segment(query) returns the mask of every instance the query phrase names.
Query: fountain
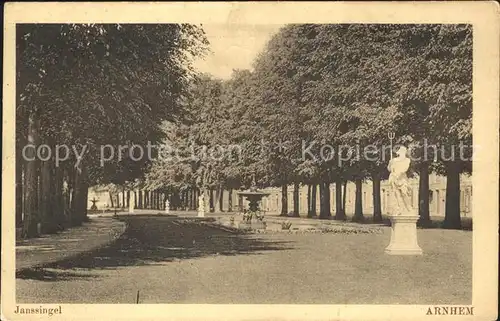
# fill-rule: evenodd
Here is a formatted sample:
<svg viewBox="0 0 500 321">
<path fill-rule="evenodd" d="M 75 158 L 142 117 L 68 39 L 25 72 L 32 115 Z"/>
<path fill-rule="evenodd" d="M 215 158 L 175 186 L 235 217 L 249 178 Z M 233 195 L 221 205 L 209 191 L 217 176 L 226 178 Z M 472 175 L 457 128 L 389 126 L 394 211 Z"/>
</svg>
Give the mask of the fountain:
<svg viewBox="0 0 500 321">
<path fill-rule="evenodd" d="M 246 198 L 249 202 L 249 209 L 243 213 L 243 220 L 239 223 L 238 227 L 242 229 L 265 229 L 265 225 L 263 221 L 264 217 L 259 208 L 259 204 L 263 197 L 268 196 L 269 193 L 258 191 L 255 180 L 255 176 L 254 174 L 250 190 L 246 191 L 237 192 L 237 194 L 242 196 Z"/>
</svg>

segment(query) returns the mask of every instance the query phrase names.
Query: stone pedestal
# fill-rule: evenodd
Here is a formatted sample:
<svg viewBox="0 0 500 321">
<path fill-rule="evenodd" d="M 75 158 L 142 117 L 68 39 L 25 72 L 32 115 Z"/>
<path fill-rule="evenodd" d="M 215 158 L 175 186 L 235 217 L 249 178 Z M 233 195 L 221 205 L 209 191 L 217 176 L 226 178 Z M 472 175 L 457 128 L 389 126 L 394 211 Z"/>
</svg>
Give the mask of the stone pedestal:
<svg viewBox="0 0 500 321">
<path fill-rule="evenodd" d="M 420 255 L 423 253 L 417 242 L 417 229 L 416 224 L 419 218 L 418 215 L 407 215 L 396 215 L 390 217 L 391 223 L 391 239 L 390 243 L 385 250 L 385 253 L 392 255 Z"/>
</svg>

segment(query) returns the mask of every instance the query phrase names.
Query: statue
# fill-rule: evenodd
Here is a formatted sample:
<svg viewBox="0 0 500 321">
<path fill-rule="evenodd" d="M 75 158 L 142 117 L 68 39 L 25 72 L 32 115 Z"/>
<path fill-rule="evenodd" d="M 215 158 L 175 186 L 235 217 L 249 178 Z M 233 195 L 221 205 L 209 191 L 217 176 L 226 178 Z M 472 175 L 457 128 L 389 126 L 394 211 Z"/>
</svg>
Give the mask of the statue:
<svg viewBox="0 0 500 321">
<path fill-rule="evenodd" d="M 385 252 L 390 255 L 421 255 L 423 252 L 418 244 L 416 223 L 418 219 L 418 215 L 417 211 L 413 211 L 413 208 L 410 195 L 411 191 L 408 180 L 407 172 L 410 165 L 410 159 L 406 157 L 407 148 L 402 146 L 398 149 L 396 158 L 391 158 L 388 167 L 390 173 L 389 177 L 389 181 L 397 203 L 397 208 L 392 214 L 390 218 L 391 222 L 391 237 L 390 244 L 386 247 Z"/>
<path fill-rule="evenodd" d="M 203 193 L 199 196 L 198 201 L 199 201 L 198 210 L 198 217 L 204 217 L 205 213 L 205 206 L 204 195 Z"/>
<path fill-rule="evenodd" d="M 396 200 L 397 206 L 397 215 L 406 214 L 413 214 L 413 208 L 410 196 L 411 196 L 411 189 L 408 182 L 407 171 L 410 165 L 410 159 L 406 157 L 407 148 L 403 146 L 398 149 L 396 158 L 391 158 L 388 166 L 389 176 L 389 182 L 391 186 Z"/>
<path fill-rule="evenodd" d="M 135 203 L 135 194 L 134 197 L 130 197 L 129 204 L 129 213 L 134 213 Z"/>
<path fill-rule="evenodd" d="M 167 197 L 165 200 L 165 214 L 169 214 L 170 207 L 170 203 Z"/>
</svg>

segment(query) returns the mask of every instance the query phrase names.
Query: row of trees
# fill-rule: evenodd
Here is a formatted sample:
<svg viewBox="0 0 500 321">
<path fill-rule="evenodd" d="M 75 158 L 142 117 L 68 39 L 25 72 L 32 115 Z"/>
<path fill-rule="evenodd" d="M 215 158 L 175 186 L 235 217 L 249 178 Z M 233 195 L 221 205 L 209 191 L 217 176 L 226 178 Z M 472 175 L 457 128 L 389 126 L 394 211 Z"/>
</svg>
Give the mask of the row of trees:
<svg viewBox="0 0 500 321">
<path fill-rule="evenodd" d="M 163 121 L 181 122 L 189 83 L 193 77 L 192 59 L 206 51 L 208 43 L 202 29 L 196 26 L 185 24 L 146 25 L 90 24 L 22 24 L 17 26 L 16 45 L 17 62 L 16 103 L 16 226 L 22 229 L 22 237 L 32 237 L 42 233 L 55 232 L 68 226 L 80 225 L 86 219 L 88 186 L 110 183 L 123 184 L 142 177 L 149 161 L 146 157 L 136 161 L 126 154 L 122 158 L 115 157 L 101 166 L 100 146 L 109 145 L 137 144 L 145 146 L 147 142 L 158 142 L 165 136 L 160 126 Z M 56 158 L 56 149 L 61 153 Z"/>
<path fill-rule="evenodd" d="M 445 227 L 460 227 L 459 175 L 472 169 L 470 160 L 459 159 L 458 143 L 470 145 L 472 138 L 472 31 L 469 25 L 288 25 L 278 32 L 255 61 L 253 71 L 237 70 L 229 80 L 215 79 L 207 75 L 197 75 L 192 66 L 192 58 L 204 53 L 208 44 L 202 29 L 192 25 L 74 25 L 38 24 L 17 26 L 16 137 L 16 223 L 25 238 L 35 236 L 40 232 L 54 232 L 65 227 L 81 224 L 86 218 L 88 186 L 109 183 L 171 195 L 184 195 L 188 190 L 207 193 L 211 202 L 219 202 L 223 191 L 249 187 L 254 177 L 258 186 L 281 186 L 283 193 L 282 215 L 287 215 L 287 186 L 294 185 L 294 215 L 298 215 L 298 187 L 309 184 L 309 215 L 345 219 L 345 187 L 347 181 L 354 181 L 357 187 L 354 220 L 362 220 L 361 188 L 363 180 L 372 179 L 374 191 L 375 219 L 381 219 L 380 182 L 384 177 L 388 156 L 381 147 L 372 151 L 379 161 L 354 158 L 339 164 L 338 157 L 320 158 L 323 142 L 335 147 L 350 146 L 339 155 L 345 157 L 357 147 L 387 145 L 387 132 L 395 132 L 395 143 L 411 144 L 416 152 L 423 154 L 424 141 L 441 147 L 425 161 L 415 162 L 412 170 L 420 176 L 419 209 L 423 222 L 429 221 L 428 176 L 433 171 L 447 176 Z M 145 146 L 162 142 L 179 152 L 172 159 L 156 158 L 151 165 L 148 157 L 115 157 L 102 163 L 99 146 L 131 144 Z M 330 214 L 329 186 L 336 184 L 336 211 Z M 316 142 L 302 158 L 303 142 Z M 55 157 L 55 150 L 63 151 L 64 161 Z M 315 208 L 317 193 L 320 199 L 320 209 Z M 224 157 L 212 157 L 219 152 Z"/>
<path fill-rule="evenodd" d="M 429 172 L 436 172 L 447 176 L 445 228 L 460 228 L 460 173 L 472 171 L 470 157 L 473 150 L 467 149 L 460 159 L 459 144 L 472 145 L 472 31 L 470 25 L 320 25 L 287 25 L 274 35 L 255 61 L 253 71 L 237 69 L 229 80 L 215 79 L 207 75 L 196 78 L 190 87 L 191 99 L 186 102 L 186 121 L 181 124 L 168 123 L 164 128 L 166 135 L 164 143 L 187 156 L 194 153 L 197 157 L 159 159 L 154 162 L 147 176 L 147 182 L 156 188 L 181 190 L 200 189 L 210 193 L 249 187 L 254 176 L 259 187 L 282 186 L 282 215 L 288 215 L 287 186 L 294 185 L 293 215 L 298 215 L 298 187 L 304 184 L 309 185 L 309 216 L 316 215 L 315 201 L 319 190 L 321 218 L 345 219 L 345 186 L 348 181 L 356 182 L 356 204 L 353 220 L 363 220 L 361 191 L 363 180 L 373 180 L 374 220 L 381 220 L 380 181 L 387 177 L 386 165 L 391 154 L 381 146 L 388 145 L 388 132 L 395 132 L 394 144 L 411 145 L 417 156 L 427 154 L 428 158 L 413 163 L 411 172 L 419 175 L 419 210 L 423 224 L 429 222 Z M 357 149 L 375 145 L 370 151 L 377 161 L 347 156 Z M 331 214 L 329 186 L 336 184 L 336 211 Z M 200 157 L 206 150 L 224 152 L 225 157 Z M 330 149 L 320 148 L 326 143 L 334 147 L 335 155 L 329 155 Z M 425 151 L 425 144 L 439 147 Z M 339 164 L 339 156 L 349 160 Z M 304 145 L 311 146 L 304 155 Z"/>
</svg>

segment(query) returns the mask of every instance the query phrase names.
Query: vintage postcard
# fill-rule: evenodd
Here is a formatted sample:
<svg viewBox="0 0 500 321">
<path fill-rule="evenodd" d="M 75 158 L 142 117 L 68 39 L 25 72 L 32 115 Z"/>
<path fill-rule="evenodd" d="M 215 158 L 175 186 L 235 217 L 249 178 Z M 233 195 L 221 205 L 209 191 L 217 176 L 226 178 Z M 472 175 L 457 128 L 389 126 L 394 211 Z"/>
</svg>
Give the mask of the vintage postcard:
<svg viewBox="0 0 500 321">
<path fill-rule="evenodd" d="M 411 320 L 496 320 L 498 303 L 499 45 L 500 9 L 496 2 L 385 2 L 47 3 L 6 3 L 4 22 L 1 320 Z"/>
</svg>

